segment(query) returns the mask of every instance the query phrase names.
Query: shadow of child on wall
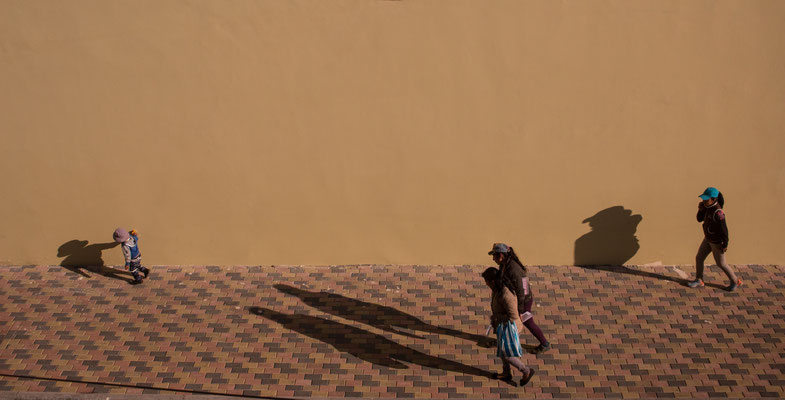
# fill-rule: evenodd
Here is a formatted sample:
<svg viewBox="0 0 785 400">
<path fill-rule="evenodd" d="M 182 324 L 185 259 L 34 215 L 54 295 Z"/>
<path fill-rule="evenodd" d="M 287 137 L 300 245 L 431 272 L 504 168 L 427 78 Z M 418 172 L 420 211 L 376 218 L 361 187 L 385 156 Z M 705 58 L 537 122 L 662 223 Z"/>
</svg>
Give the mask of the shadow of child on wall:
<svg viewBox="0 0 785 400">
<path fill-rule="evenodd" d="M 686 285 L 686 280 L 656 273 L 626 267 L 623 265 L 636 254 L 640 247 L 639 242 L 635 234 L 638 226 L 643 219 L 641 215 L 632 213 L 632 211 L 621 206 L 615 206 L 600 211 L 593 216 L 586 219 L 582 223 L 588 223 L 592 231 L 575 240 L 574 265 L 584 268 L 666 280 Z"/>
<path fill-rule="evenodd" d="M 131 275 L 129 271 L 124 271 L 105 266 L 102 256 L 102 251 L 116 247 L 120 243 L 114 242 L 88 244 L 87 240 L 72 240 L 63 244 L 58 248 L 57 257 L 64 258 L 60 264 L 64 268 L 88 278 L 91 278 L 85 271 L 116 279 L 128 281 L 128 279 L 122 275 Z"/>
</svg>

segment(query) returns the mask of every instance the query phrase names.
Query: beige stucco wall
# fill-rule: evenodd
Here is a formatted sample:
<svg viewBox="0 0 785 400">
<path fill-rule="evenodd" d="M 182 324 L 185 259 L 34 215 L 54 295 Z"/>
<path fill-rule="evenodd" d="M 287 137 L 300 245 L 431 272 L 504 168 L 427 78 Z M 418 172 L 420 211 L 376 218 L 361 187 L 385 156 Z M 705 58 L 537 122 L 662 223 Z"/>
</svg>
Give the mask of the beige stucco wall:
<svg viewBox="0 0 785 400">
<path fill-rule="evenodd" d="M 490 262 L 485 253 L 494 241 L 510 242 L 530 264 L 573 264 L 576 241 L 591 230 L 585 219 L 614 206 L 620 241 L 631 263 L 691 264 L 702 233 L 694 217 L 699 193 L 710 184 L 723 190 L 731 235 L 730 263 L 784 263 L 785 198 L 785 1 L 518 1 L 408 0 L 56 1 L 2 0 L 0 10 L 0 263 L 59 264 L 58 247 L 76 238 L 94 244 L 109 241 L 116 226 L 139 229 L 147 264 L 281 264 L 395 263 L 457 264 Z M 116 247 L 103 252 L 107 264 L 122 262 Z"/>
</svg>

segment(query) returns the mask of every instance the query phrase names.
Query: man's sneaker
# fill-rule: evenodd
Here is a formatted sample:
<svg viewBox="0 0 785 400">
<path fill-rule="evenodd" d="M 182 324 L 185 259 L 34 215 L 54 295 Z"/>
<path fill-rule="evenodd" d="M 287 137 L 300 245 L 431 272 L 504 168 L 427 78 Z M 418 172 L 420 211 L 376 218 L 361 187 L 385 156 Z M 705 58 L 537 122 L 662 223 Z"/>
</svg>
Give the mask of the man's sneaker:
<svg viewBox="0 0 785 400">
<path fill-rule="evenodd" d="M 742 281 L 739 279 L 738 278 L 736 282 L 732 282 L 728 287 L 727 290 L 731 292 L 736 290 L 736 289 L 742 285 Z"/>
<path fill-rule="evenodd" d="M 148 268 L 144 267 L 143 266 L 142 273 L 143 273 L 145 280 L 148 276 L 150 271 Z"/>
<path fill-rule="evenodd" d="M 545 345 L 541 344 L 539 345 L 535 348 L 532 351 L 533 354 L 538 354 L 543 353 L 551 349 L 551 347 L 550 343 L 546 343 Z"/>
<path fill-rule="evenodd" d="M 696 279 L 687 283 L 687 286 L 691 288 L 704 287 L 704 282 L 700 279 Z"/>
</svg>

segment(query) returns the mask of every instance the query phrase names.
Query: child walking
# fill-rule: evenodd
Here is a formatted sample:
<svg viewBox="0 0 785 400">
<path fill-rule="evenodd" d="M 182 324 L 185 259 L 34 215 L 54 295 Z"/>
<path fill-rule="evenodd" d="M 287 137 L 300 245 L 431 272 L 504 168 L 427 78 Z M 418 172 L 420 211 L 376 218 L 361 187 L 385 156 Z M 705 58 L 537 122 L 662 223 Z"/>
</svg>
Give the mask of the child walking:
<svg viewBox="0 0 785 400">
<path fill-rule="evenodd" d="M 727 263 L 725 257 L 729 242 L 729 237 L 725 214 L 723 210 L 724 198 L 719 190 L 713 187 L 709 187 L 700 195 L 701 201 L 698 206 L 697 221 L 703 223 L 704 238 L 698 250 L 696 257 L 696 278 L 687 284 L 690 288 L 703 287 L 704 261 L 711 252 L 717 264 L 725 273 L 730 280 L 730 284 L 727 288 L 728 291 L 735 291 L 742 283 Z"/>
<path fill-rule="evenodd" d="M 518 312 L 516 296 L 505 286 L 500 278 L 500 270 L 490 267 L 481 274 L 486 284 L 492 291 L 491 310 L 492 308 L 491 325 L 497 335 L 497 356 L 502 359 L 503 371 L 492 375 L 493 379 L 512 380 L 511 364 L 524 375 L 520 381 L 520 386 L 526 385 L 531 379 L 535 372 L 534 367 L 527 367 L 520 359 L 523 352 L 520 343 L 519 336 L 521 321 Z"/>
<path fill-rule="evenodd" d="M 121 246 L 125 259 L 125 265 L 130 271 L 134 278 L 130 283 L 133 284 L 138 284 L 142 283 L 142 277 L 147 278 L 149 274 L 149 269 L 141 265 L 141 254 L 138 245 L 138 237 L 137 232 L 133 229 L 129 232 L 122 228 L 117 228 L 113 234 L 113 237 L 115 241 L 123 245 Z"/>
</svg>

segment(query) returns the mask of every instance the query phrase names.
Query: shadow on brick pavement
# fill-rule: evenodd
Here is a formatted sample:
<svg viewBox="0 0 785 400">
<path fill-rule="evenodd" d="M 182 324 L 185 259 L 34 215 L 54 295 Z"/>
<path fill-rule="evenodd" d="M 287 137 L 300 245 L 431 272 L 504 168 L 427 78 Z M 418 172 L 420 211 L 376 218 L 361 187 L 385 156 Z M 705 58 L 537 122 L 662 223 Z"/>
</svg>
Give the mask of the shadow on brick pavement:
<svg viewBox="0 0 785 400">
<path fill-rule="evenodd" d="M 494 348 L 483 347 L 482 336 L 489 316 L 489 292 L 479 275 L 483 266 L 356 266 L 154 267 L 152 277 L 138 287 L 97 274 L 85 277 L 56 266 L 3 267 L 0 284 L 0 396 L 103 394 L 117 396 L 194 394 L 267 397 L 362 398 L 643 398 L 784 397 L 785 369 L 783 292 L 785 268 L 778 266 L 734 266 L 746 285 L 732 294 L 716 288 L 689 289 L 678 283 L 680 272 L 676 267 L 624 267 L 633 273 L 607 268 L 529 266 L 535 297 L 534 316 L 555 348 L 547 353 L 522 357 L 539 372 L 525 389 L 488 379 L 487 374 L 501 369 Z M 721 273 L 709 269 L 707 280 L 722 281 Z M 536 341 L 527 333 L 523 333 L 522 342 Z"/>
</svg>

